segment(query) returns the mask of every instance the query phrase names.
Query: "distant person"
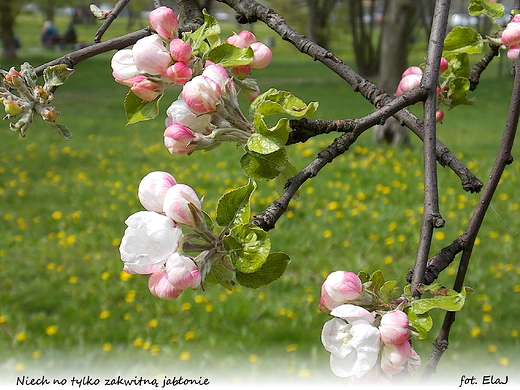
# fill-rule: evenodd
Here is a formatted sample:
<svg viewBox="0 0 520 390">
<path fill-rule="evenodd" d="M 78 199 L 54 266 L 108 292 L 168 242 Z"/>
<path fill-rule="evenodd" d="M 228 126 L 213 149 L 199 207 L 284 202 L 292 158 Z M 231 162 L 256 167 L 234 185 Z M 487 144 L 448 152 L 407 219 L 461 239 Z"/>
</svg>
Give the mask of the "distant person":
<svg viewBox="0 0 520 390">
<path fill-rule="evenodd" d="M 43 47 L 52 47 L 59 42 L 60 38 L 58 30 L 52 21 L 46 20 L 41 30 L 41 43 Z"/>
<path fill-rule="evenodd" d="M 75 48 L 77 43 L 77 35 L 74 27 L 74 23 L 72 21 L 69 25 L 69 26 L 62 39 L 63 46 L 64 45 L 71 45 L 71 47 Z"/>
</svg>

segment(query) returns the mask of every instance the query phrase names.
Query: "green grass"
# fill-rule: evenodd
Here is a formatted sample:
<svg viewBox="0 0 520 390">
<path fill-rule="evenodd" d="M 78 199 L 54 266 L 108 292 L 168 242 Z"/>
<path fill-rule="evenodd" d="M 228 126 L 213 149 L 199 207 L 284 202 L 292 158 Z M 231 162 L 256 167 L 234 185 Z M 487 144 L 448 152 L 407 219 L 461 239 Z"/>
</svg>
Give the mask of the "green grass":
<svg viewBox="0 0 520 390">
<path fill-rule="evenodd" d="M 57 91 L 55 104 L 62 113 L 59 118 L 75 134 L 70 142 L 63 141 L 40 122 L 33 123 L 24 140 L 9 132 L 5 122 L 2 138 L 0 176 L 0 342 L 2 374 L 4 378 L 25 374 L 72 372 L 90 374 L 94 369 L 116 377 L 118 373 L 161 375 L 225 376 L 235 381 L 260 381 L 271 375 L 293 381 L 334 380 L 328 366 L 328 354 L 320 344 L 320 329 L 328 318 L 317 310 L 321 282 L 330 271 L 341 269 L 356 271 L 382 269 L 388 279 L 397 279 L 402 286 L 407 270 L 413 266 L 419 235 L 423 199 L 421 144 L 414 138 L 409 150 L 374 146 L 368 131 L 352 149 L 303 186 L 301 200 L 294 201 L 271 235 L 273 249 L 288 253 L 292 260 L 282 279 L 260 290 L 237 288 L 230 292 L 213 285 L 205 291 L 186 291 L 176 301 L 164 302 L 150 296 L 144 276 L 125 277 L 117 248 L 124 229 L 124 218 L 141 209 L 135 193 L 140 179 L 150 170 L 166 170 L 204 196 L 204 209 L 212 214 L 220 194 L 247 181 L 237 162 L 241 154 L 233 145 L 225 145 L 210 152 L 171 157 L 162 144 L 164 108 L 176 96 L 173 92 L 163 99 L 160 119 L 126 127 L 122 102 L 127 89 L 111 80 L 108 54 L 81 63 L 71 80 Z M 520 165 L 509 166 L 492 204 L 497 213 L 490 211 L 481 230 L 466 283 L 475 289 L 453 327 L 451 343 L 438 369 L 441 376 L 473 373 L 475 358 L 492 373 L 518 366 L 520 267 L 517 256 L 520 251 L 520 203 L 517 194 Z M 497 78 L 498 69 L 493 67 L 479 89 L 477 107 L 461 107 L 447 113 L 438 137 L 485 182 L 494 160 L 506 114 L 512 79 L 508 76 Z M 335 119 L 363 116 L 373 108 L 331 72 L 280 42 L 276 47 L 273 65 L 255 73 L 263 88 L 288 89 L 306 101 L 320 101 L 317 117 Z M 434 239 L 432 251 L 440 250 L 463 231 L 479 195 L 464 192 L 456 175 L 444 167 L 440 172 L 441 210 L 448 224 Z M 330 143 L 334 136 L 324 136 L 289 149 L 291 161 L 300 169 L 310 162 L 319 151 Z M 58 53 L 38 48 L 24 35 L 21 59 L 39 65 Z M 253 204 L 253 213 L 261 212 L 276 196 L 273 185 L 261 182 Z M 414 344 L 425 361 L 431 349 L 431 339 Z M 456 271 L 454 263 L 440 279 L 449 286 Z M 443 317 L 435 315 L 434 336 Z"/>
</svg>

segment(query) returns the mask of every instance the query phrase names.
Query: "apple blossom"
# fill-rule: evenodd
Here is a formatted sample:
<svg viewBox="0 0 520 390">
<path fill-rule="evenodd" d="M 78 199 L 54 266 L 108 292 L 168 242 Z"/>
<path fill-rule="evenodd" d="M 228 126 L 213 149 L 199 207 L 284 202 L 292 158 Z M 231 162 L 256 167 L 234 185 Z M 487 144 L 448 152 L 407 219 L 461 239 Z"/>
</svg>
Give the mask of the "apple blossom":
<svg viewBox="0 0 520 390">
<path fill-rule="evenodd" d="M 167 276 L 167 273 L 164 267 L 162 267 L 150 275 L 148 282 L 148 287 L 152 295 L 161 299 L 168 300 L 172 300 L 177 298 L 181 294 L 183 290 L 177 288 L 170 283 Z"/>
<path fill-rule="evenodd" d="M 246 48 L 257 41 L 255 35 L 251 32 L 247 30 L 243 30 L 237 34 L 235 34 L 230 37 L 226 40 L 226 42 L 231 44 L 234 46 L 241 48 Z"/>
<path fill-rule="evenodd" d="M 58 114 L 57 110 L 53 107 L 44 107 L 39 110 L 39 113 L 43 120 L 51 122 L 55 121 Z"/>
<path fill-rule="evenodd" d="M 406 342 L 397 345 L 393 344 L 385 344 L 382 346 L 381 359 L 381 368 L 386 374 L 390 375 L 394 375 L 404 370 L 405 366 L 409 359 L 412 355 L 412 349 L 410 344 L 407 340 Z"/>
<path fill-rule="evenodd" d="M 416 66 L 413 66 L 408 68 L 402 73 L 401 79 L 409 75 L 423 75 L 423 72 L 421 68 Z"/>
<path fill-rule="evenodd" d="M 149 211 L 154 211 L 159 213 L 163 211 L 163 207 L 164 197 L 169 188 L 177 184 L 175 179 L 169 172 L 153 171 L 145 175 L 139 184 L 138 189 L 138 198 L 145 209 Z"/>
<path fill-rule="evenodd" d="M 507 46 L 511 46 L 520 44 L 520 15 L 515 15 L 511 21 L 507 25 L 502 34 L 501 39 L 502 44 Z"/>
<path fill-rule="evenodd" d="M 192 259 L 188 257 L 175 252 L 168 259 L 166 263 L 166 271 L 169 282 L 176 288 L 182 290 L 189 288 L 197 289 L 201 283 L 201 274 L 199 269 Z"/>
<path fill-rule="evenodd" d="M 165 85 L 159 81 L 154 80 L 146 77 L 145 75 L 140 75 L 125 81 L 129 83 L 132 82 L 130 89 L 134 94 L 143 100 L 148 101 L 152 101 L 164 92 Z"/>
<path fill-rule="evenodd" d="M 197 145 L 191 142 L 197 140 L 197 135 L 187 127 L 180 125 L 175 124 L 168 127 L 167 128 L 164 133 L 164 143 L 171 155 L 172 154 L 183 154 L 188 153 L 196 149 Z"/>
<path fill-rule="evenodd" d="M 251 67 L 248 65 L 239 65 L 231 67 L 231 71 L 239 80 L 243 80 L 247 78 L 251 72 Z"/>
<path fill-rule="evenodd" d="M 351 322 L 361 319 L 370 323 L 374 323 L 376 318 L 375 318 L 374 314 L 370 312 L 362 307 L 356 305 L 350 304 L 343 304 L 343 305 L 336 307 L 329 313 L 334 316 L 345 320 Z"/>
<path fill-rule="evenodd" d="M 381 321 L 379 328 L 381 336 L 381 340 L 386 344 L 391 344 L 396 345 L 401 344 L 408 340 L 409 334 L 409 323 L 408 316 L 403 311 L 395 309 L 386 313 L 382 316 Z"/>
<path fill-rule="evenodd" d="M 362 294 L 363 287 L 360 279 L 355 273 L 344 271 L 335 271 L 328 275 L 321 288 L 320 304 L 319 305 L 320 310 L 325 312 L 329 311 L 342 304 L 358 299 Z"/>
<path fill-rule="evenodd" d="M 161 6 L 151 11 L 149 15 L 149 22 L 152 27 L 162 38 L 166 39 L 170 39 L 176 36 L 176 30 L 178 26 L 178 21 L 176 16 L 173 10 L 165 6 Z"/>
<path fill-rule="evenodd" d="M 446 58 L 442 57 L 440 61 L 440 70 L 439 68 L 440 73 L 442 73 L 449 69 L 449 64 Z"/>
<path fill-rule="evenodd" d="M 326 350 L 331 353 L 330 362 L 331 369 L 335 375 L 342 377 L 351 377 L 360 378 L 371 371 L 377 363 L 380 347 L 380 343 L 379 330 L 370 323 L 364 320 L 356 320 L 351 323 L 338 318 L 333 318 L 325 323 L 322 330 L 321 339 Z"/>
<path fill-rule="evenodd" d="M 7 85 L 13 88 L 17 89 L 23 86 L 24 84 L 23 77 L 21 73 L 17 71 L 14 67 L 11 67 L 9 71 L 4 75 L 5 80 L 7 83 Z"/>
<path fill-rule="evenodd" d="M 267 67 L 270 63 L 272 59 L 272 53 L 271 49 L 264 44 L 260 42 L 255 42 L 250 45 L 251 49 L 252 49 L 254 54 L 253 59 L 248 65 L 253 69 L 261 69 Z"/>
<path fill-rule="evenodd" d="M 520 44 L 516 44 L 509 47 L 507 52 L 507 56 L 510 60 L 514 61 L 518 58 L 520 51 Z"/>
<path fill-rule="evenodd" d="M 113 70 L 112 75 L 116 82 L 126 85 L 131 86 L 131 84 L 125 83 L 126 80 L 131 79 L 140 74 L 140 71 L 136 68 L 133 56 L 133 53 L 131 49 L 123 49 L 116 52 L 113 56 L 111 60 L 111 66 Z"/>
<path fill-rule="evenodd" d="M 166 109 L 167 118 L 165 122 L 166 127 L 170 126 L 174 124 L 182 125 L 191 129 L 192 131 L 205 134 L 209 134 L 211 131 L 211 115 L 208 114 L 198 115 L 192 112 L 181 96 L 169 106 L 167 110 Z"/>
<path fill-rule="evenodd" d="M 155 272 L 165 264 L 169 256 L 177 250 L 182 233 L 181 229 L 168 217 L 151 211 L 140 211 L 129 216 L 125 222 L 127 226 L 119 248 L 122 262 L 124 262 L 124 270 L 129 273 L 148 274 Z"/>
<path fill-rule="evenodd" d="M 164 210 L 165 214 L 178 224 L 194 227 L 195 225 L 195 218 L 189 206 L 191 204 L 195 209 L 200 210 L 201 208 L 201 202 L 196 193 L 191 187 L 183 184 L 177 184 L 169 189 L 166 194 L 164 200 Z"/>
<path fill-rule="evenodd" d="M 176 62 L 164 70 L 161 75 L 161 79 L 174 84 L 183 85 L 192 78 L 193 72 L 191 68 L 182 62 Z"/>
<path fill-rule="evenodd" d="M 185 63 L 187 63 L 190 61 L 192 54 L 192 48 L 189 44 L 178 38 L 172 40 L 169 44 L 169 48 L 171 56 L 173 60 Z"/>
<path fill-rule="evenodd" d="M 409 74 L 402 78 L 399 84 L 396 92 L 396 96 L 399 96 L 406 92 L 407 92 L 420 85 L 422 77 L 422 75 L 413 73 Z"/>
<path fill-rule="evenodd" d="M 134 44 L 132 49 L 133 57 L 136 67 L 140 72 L 152 75 L 161 75 L 168 67 L 173 62 L 169 52 L 166 48 L 163 41 L 159 35 L 154 34 L 140 39 Z"/>
<path fill-rule="evenodd" d="M 442 122 L 444 118 L 444 112 L 442 110 L 438 109 L 436 111 L 436 122 L 438 123 L 442 123 Z"/>
<path fill-rule="evenodd" d="M 182 97 L 190 109 L 196 114 L 204 114 L 216 111 L 217 105 L 220 104 L 222 91 L 220 85 L 212 79 L 204 75 L 200 75 L 195 77 L 184 85 L 182 92 Z"/>
</svg>

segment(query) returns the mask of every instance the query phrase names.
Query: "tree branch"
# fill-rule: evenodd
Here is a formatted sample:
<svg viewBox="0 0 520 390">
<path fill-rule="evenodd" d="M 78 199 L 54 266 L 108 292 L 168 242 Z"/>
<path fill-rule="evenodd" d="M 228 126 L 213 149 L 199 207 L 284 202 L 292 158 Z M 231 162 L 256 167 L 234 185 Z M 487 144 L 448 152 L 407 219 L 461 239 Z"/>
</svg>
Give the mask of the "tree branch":
<svg viewBox="0 0 520 390">
<path fill-rule="evenodd" d="M 103 23 L 98 30 L 95 35 L 94 40 L 95 43 L 99 43 L 103 35 L 117 17 L 130 1 L 131 0 L 118 0 L 113 9 L 110 13 L 108 17 Z"/>
</svg>

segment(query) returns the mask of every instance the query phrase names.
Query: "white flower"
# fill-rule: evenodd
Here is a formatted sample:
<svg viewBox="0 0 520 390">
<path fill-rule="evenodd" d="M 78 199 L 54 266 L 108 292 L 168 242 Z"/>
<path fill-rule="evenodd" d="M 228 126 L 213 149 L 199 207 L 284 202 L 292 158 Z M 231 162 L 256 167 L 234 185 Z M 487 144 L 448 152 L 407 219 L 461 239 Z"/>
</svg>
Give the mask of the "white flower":
<svg viewBox="0 0 520 390">
<path fill-rule="evenodd" d="M 211 132 L 210 122 L 211 118 L 211 114 L 197 115 L 192 112 L 183 99 L 180 97 L 170 105 L 166 111 L 167 117 L 165 124 L 167 128 L 173 124 L 182 125 L 189 128 L 195 132 L 207 134 Z"/>
<path fill-rule="evenodd" d="M 125 222 L 128 228 L 126 229 L 119 248 L 122 260 L 124 263 L 124 270 L 130 273 L 147 274 L 153 273 L 162 267 L 166 262 L 169 256 L 177 250 L 182 231 L 171 219 L 163 215 L 149 211 L 140 211 L 131 215 Z"/>
<path fill-rule="evenodd" d="M 136 67 L 140 72 L 154 75 L 159 75 L 163 73 L 173 61 L 168 50 L 165 46 L 163 41 L 159 35 L 155 34 L 139 39 L 132 48 L 133 58 Z"/>
<path fill-rule="evenodd" d="M 138 190 L 138 198 L 145 209 L 149 211 L 154 211 L 159 213 L 163 211 L 163 207 L 164 197 L 166 193 L 176 182 L 173 176 L 169 173 L 161 171 L 153 171 L 144 176 L 139 185 Z"/>
<path fill-rule="evenodd" d="M 375 317 L 372 313 L 361 307 L 351 304 L 344 304 L 333 309 L 330 313 L 332 315 L 343 319 L 351 323 L 357 320 L 361 319 L 371 323 L 375 322 Z"/>
<path fill-rule="evenodd" d="M 330 361 L 331 369 L 335 375 L 342 377 L 352 377 L 359 378 L 371 371 L 377 362 L 380 348 L 380 341 L 379 330 L 366 320 L 356 320 L 351 323 L 339 318 L 334 318 L 325 323 L 321 336 L 322 342 L 326 350 L 331 353 Z"/>
</svg>

